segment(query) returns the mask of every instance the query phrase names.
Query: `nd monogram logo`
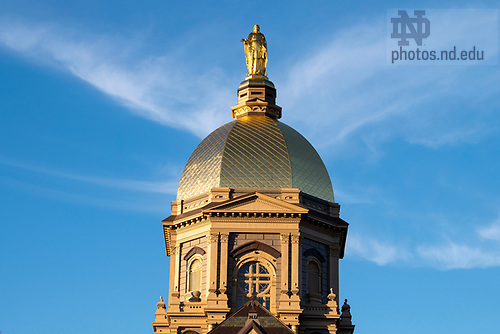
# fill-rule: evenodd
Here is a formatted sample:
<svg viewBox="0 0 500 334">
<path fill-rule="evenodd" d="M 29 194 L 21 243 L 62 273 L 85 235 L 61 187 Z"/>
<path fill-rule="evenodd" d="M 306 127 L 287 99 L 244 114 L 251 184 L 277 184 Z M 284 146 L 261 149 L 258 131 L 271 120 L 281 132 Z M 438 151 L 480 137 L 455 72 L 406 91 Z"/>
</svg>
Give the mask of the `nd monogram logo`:
<svg viewBox="0 0 500 334">
<path fill-rule="evenodd" d="M 391 22 L 393 25 L 393 31 L 390 38 L 400 38 L 400 41 L 398 41 L 398 46 L 408 46 L 409 44 L 408 38 L 412 38 L 418 46 L 422 46 L 422 40 L 430 35 L 430 23 L 429 19 L 423 17 L 425 14 L 425 10 L 415 10 L 413 14 L 417 17 L 410 18 L 405 10 L 399 10 L 398 12 L 399 18 L 391 18 Z"/>
</svg>

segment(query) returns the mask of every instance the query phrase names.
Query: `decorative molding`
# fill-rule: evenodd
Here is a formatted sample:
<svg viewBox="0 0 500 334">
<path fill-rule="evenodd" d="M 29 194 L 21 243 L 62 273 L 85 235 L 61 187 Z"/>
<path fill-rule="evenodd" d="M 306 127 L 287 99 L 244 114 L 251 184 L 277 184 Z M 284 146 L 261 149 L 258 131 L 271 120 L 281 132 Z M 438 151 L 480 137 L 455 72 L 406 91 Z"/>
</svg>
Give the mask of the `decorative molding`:
<svg viewBox="0 0 500 334">
<path fill-rule="evenodd" d="M 252 241 L 237 247 L 231 251 L 231 255 L 236 258 L 238 256 L 244 253 L 256 250 L 260 250 L 267 253 L 275 258 L 277 258 L 281 256 L 280 252 L 274 248 L 268 245 L 258 241 Z"/>
<path fill-rule="evenodd" d="M 261 113 L 269 115 L 276 118 L 280 118 L 281 116 L 281 107 L 268 105 L 254 105 L 252 106 L 248 105 L 244 105 L 240 107 L 236 106 L 232 111 L 233 117 L 236 118 L 240 117 L 246 114 L 259 113 Z"/>
<path fill-rule="evenodd" d="M 288 244 L 290 242 L 290 238 L 289 234 L 280 234 L 280 238 L 282 243 L 284 243 Z"/>
<path fill-rule="evenodd" d="M 291 243 L 296 244 L 301 242 L 303 237 L 302 237 L 298 234 L 292 234 L 291 237 Z"/>
<path fill-rule="evenodd" d="M 267 206 L 274 210 L 275 209 L 280 210 L 280 214 L 281 213 L 293 214 L 292 213 L 298 214 L 304 209 L 297 206 L 297 205 L 284 202 L 277 200 L 266 195 L 254 194 L 246 198 L 236 199 L 229 203 L 225 203 L 213 208 L 206 210 L 206 212 L 214 212 L 232 211 L 236 209 L 241 209 L 242 207 L 256 203 Z M 226 213 L 231 214 L 231 212 L 223 212 Z"/>
<path fill-rule="evenodd" d="M 230 222 L 234 223 L 236 217 L 240 221 L 247 223 L 286 223 L 290 221 L 288 219 L 290 215 L 289 213 L 286 217 L 272 218 L 268 216 L 274 215 L 274 213 L 248 213 L 247 217 L 245 212 L 241 215 L 233 214 L 229 217 L 220 217 L 222 216 L 217 217 L 217 214 L 211 213 L 213 218 L 218 222 Z"/>
<path fill-rule="evenodd" d="M 227 243 L 229 239 L 229 234 L 225 233 L 227 234 L 220 234 L 220 242 L 223 243 Z"/>
<path fill-rule="evenodd" d="M 172 255 L 176 255 L 179 250 L 180 247 L 178 246 L 171 246 L 170 249 L 170 254 Z"/>
<path fill-rule="evenodd" d="M 167 256 L 170 256 L 171 254 L 170 250 L 171 246 L 171 232 L 170 232 L 172 228 L 171 226 L 167 227 L 168 226 L 163 226 L 165 243 L 166 248 L 166 252 Z"/>
<path fill-rule="evenodd" d="M 210 245 L 212 243 L 217 243 L 219 240 L 219 234 L 212 233 L 208 236 L 207 237 L 207 244 Z"/>
<path fill-rule="evenodd" d="M 329 249 L 329 256 L 334 257 L 339 257 L 340 255 L 340 249 L 335 247 L 330 246 Z"/>
<path fill-rule="evenodd" d="M 321 263 L 325 262 L 326 260 L 322 254 L 316 249 L 315 248 L 311 248 L 307 250 L 302 254 L 306 257 L 306 258 L 310 256 L 317 258 Z"/>
<path fill-rule="evenodd" d="M 188 253 L 184 256 L 184 260 L 188 260 L 193 256 L 196 254 L 204 255 L 207 252 L 201 248 L 197 246 L 191 248 Z"/>
</svg>

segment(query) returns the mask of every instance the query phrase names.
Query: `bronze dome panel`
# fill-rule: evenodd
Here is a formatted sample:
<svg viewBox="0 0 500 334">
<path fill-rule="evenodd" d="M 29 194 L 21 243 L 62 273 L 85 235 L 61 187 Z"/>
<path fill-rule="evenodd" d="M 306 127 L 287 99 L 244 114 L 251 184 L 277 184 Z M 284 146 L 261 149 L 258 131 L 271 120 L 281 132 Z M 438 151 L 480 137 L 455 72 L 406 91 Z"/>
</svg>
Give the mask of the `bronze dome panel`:
<svg viewBox="0 0 500 334">
<path fill-rule="evenodd" d="M 332 185 L 327 171 L 319 155 L 310 143 L 294 129 L 281 122 L 266 116 L 246 116 L 222 126 L 206 137 L 198 146 L 189 159 L 182 174 L 177 193 L 177 200 L 185 199 L 208 192 L 213 187 L 248 188 L 297 188 L 306 193 L 328 201 L 334 201 Z"/>
<path fill-rule="evenodd" d="M 291 167 L 286 145 L 284 138 L 279 128 L 273 119 L 263 116 L 251 116 L 241 118 L 233 127 L 229 134 L 227 139 L 221 164 L 220 187 L 241 188 L 292 188 L 292 178 Z"/>
<path fill-rule="evenodd" d="M 179 184 L 177 195 L 177 200 L 184 199 L 210 191 L 211 188 L 220 186 L 220 167 L 224 149 L 229 132 L 233 126 L 238 121 L 233 121 L 218 128 L 205 138 L 197 147 L 188 160 L 183 171 Z"/>
</svg>

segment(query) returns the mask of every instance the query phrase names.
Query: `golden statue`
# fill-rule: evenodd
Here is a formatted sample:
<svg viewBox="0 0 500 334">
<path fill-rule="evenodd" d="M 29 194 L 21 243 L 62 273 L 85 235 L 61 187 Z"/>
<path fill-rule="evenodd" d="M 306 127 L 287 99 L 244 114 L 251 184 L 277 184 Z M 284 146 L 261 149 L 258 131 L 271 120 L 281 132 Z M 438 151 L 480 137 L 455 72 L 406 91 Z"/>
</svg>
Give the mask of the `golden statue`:
<svg viewBox="0 0 500 334">
<path fill-rule="evenodd" d="M 267 44 L 264 35 L 260 31 L 259 25 L 255 25 L 252 33 L 250 33 L 247 39 L 240 40 L 245 43 L 244 44 L 246 63 L 248 70 L 247 76 L 257 75 L 266 76 L 267 56 Z"/>
</svg>

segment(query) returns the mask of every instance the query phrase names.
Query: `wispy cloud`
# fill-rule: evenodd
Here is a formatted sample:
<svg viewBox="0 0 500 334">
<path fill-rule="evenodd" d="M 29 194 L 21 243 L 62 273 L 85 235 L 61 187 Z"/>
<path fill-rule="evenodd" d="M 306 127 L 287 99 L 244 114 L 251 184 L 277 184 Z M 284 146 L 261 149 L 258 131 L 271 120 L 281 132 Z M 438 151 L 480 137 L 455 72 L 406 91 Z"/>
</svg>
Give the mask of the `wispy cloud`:
<svg viewBox="0 0 500 334">
<path fill-rule="evenodd" d="M 335 201 L 344 203 L 345 204 L 371 204 L 375 203 L 374 198 L 366 195 L 367 194 L 357 194 L 350 192 L 345 191 L 336 187 L 334 191 L 335 199 Z"/>
<path fill-rule="evenodd" d="M 0 182 L 17 190 L 35 195 L 44 199 L 49 199 L 63 203 L 71 203 L 80 206 L 89 206 L 124 211 L 130 211 L 152 213 L 166 215 L 168 211 L 168 205 L 163 197 L 143 195 L 131 192 L 110 195 L 109 192 L 103 191 L 96 193 L 92 193 L 80 191 L 66 187 L 56 187 L 53 185 L 42 185 L 15 179 L 3 180 L 0 176 Z"/>
<path fill-rule="evenodd" d="M 409 251 L 403 250 L 401 246 L 397 246 L 388 242 L 383 242 L 374 238 L 365 236 L 355 235 L 351 233 L 349 236 L 347 246 L 347 251 L 350 256 L 358 256 L 375 263 L 378 265 L 385 265 L 407 260 L 411 257 Z"/>
<path fill-rule="evenodd" d="M 453 231 L 449 233 L 442 232 L 440 240 L 433 243 L 415 240 L 413 245 L 409 243 L 405 244 L 390 240 L 390 236 L 386 235 L 384 239 L 358 234 L 348 236 L 348 255 L 362 258 L 380 265 L 404 264 L 414 266 L 428 266 L 443 270 L 483 268 L 500 266 L 500 219 L 490 224 L 479 228 L 468 235 L 467 241 L 459 240 L 457 235 Z"/>
<path fill-rule="evenodd" d="M 497 66 L 412 65 L 398 66 L 387 62 L 387 44 L 386 17 L 365 26 L 354 26 L 331 35 L 330 42 L 300 57 L 281 81 L 285 83 L 280 96 L 286 102 L 287 116 L 302 126 L 319 145 L 337 148 L 342 147 L 356 139 L 368 138 L 371 146 L 395 136 L 400 136 L 412 143 L 429 146 L 435 148 L 475 140 L 486 134 L 493 124 L 482 118 L 488 111 L 499 107 L 497 97 L 500 92 L 499 86 L 490 84 L 500 78 L 500 72 Z M 492 20 L 489 24 L 496 26 L 497 17 L 494 12 L 486 17 L 481 12 L 461 18 L 462 25 L 446 30 L 446 34 L 441 34 L 434 45 L 445 48 L 451 43 L 458 45 L 468 45 L 471 38 L 470 27 L 480 25 L 483 20 Z M 433 22 L 442 22 L 445 26 L 453 13 L 445 12 Z M 490 38 L 489 50 L 497 52 L 496 39 Z M 306 110 L 308 117 L 304 118 Z"/>
<path fill-rule="evenodd" d="M 8 159 L 0 156 L 0 166 L 2 167 L 1 184 L 15 190 L 52 200 L 86 206 L 91 206 L 123 211 L 139 211 L 166 215 L 169 207 L 168 200 L 174 198 L 178 183 L 178 175 L 173 174 L 161 179 L 143 180 L 107 177 L 70 172 L 55 168 L 49 168 L 29 163 L 25 163 Z"/>
<path fill-rule="evenodd" d="M 498 219 L 490 225 L 482 227 L 478 230 L 478 234 L 481 238 L 489 240 L 498 241 L 500 242 L 500 219 Z"/>
<path fill-rule="evenodd" d="M 500 266 L 500 220 L 497 220 L 492 223 L 472 230 L 468 237 L 466 242 L 462 241 L 454 241 L 451 237 L 440 244 L 427 244 L 419 246 L 417 249 L 418 254 L 431 265 L 435 266 L 442 269 L 451 269 L 460 268 L 464 269 Z"/>
<path fill-rule="evenodd" d="M 450 145 L 462 143 L 467 142 L 472 142 L 479 139 L 493 130 L 493 129 L 480 125 L 476 125 L 470 128 L 465 128 L 451 129 L 447 132 L 439 134 L 432 134 L 428 136 L 419 136 L 407 138 L 409 142 L 415 144 L 421 144 L 430 147 L 434 148 L 438 148 L 445 145 Z"/>
<path fill-rule="evenodd" d="M 276 78 L 281 82 L 279 102 L 286 110 L 286 121 L 297 124 L 318 146 L 340 148 L 354 142 L 346 138 L 357 138 L 359 143 L 376 150 L 376 144 L 395 136 L 402 136 L 412 143 L 436 147 L 474 140 L 485 135 L 495 122 L 478 116 L 482 109 L 486 112 L 499 106 L 500 87 L 494 83 L 500 78 L 498 67 L 478 66 L 395 66 L 388 63 L 386 58 L 387 46 L 386 16 L 365 25 L 353 26 L 331 34 L 330 42 L 319 46 L 309 45 L 310 52 L 293 54 L 293 65 L 276 73 Z M 0 45 L 41 63 L 56 66 L 83 80 L 123 104 L 133 113 L 161 124 L 186 129 L 202 137 L 227 120 L 227 114 L 221 112 L 233 98 L 233 87 L 228 84 L 227 73 L 220 69 L 197 72 L 190 70 L 190 64 L 183 63 L 182 57 L 167 50 L 161 55 L 137 55 L 134 51 L 134 40 L 103 35 L 99 37 L 84 35 L 65 27 L 4 20 L 0 24 Z M 447 37 L 457 44 L 470 37 L 463 28 L 485 18 L 480 15 L 471 15 L 463 18 L 463 25 L 449 30 L 449 35 L 439 37 L 445 41 Z M 445 17 L 435 20 L 447 22 Z M 466 32 L 454 35 L 457 30 Z"/>
<path fill-rule="evenodd" d="M 30 164 L 22 163 L 2 158 L 1 157 L 0 164 L 1 164 L 41 174 L 52 176 L 58 178 L 75 181 L 83 183 L 96 185 L 109 188 L 128 190 L 138 192 L 160 193 L 173 195 L 177 192 L 178 179 L 177 174 L 166 180 L 150 180 L 152 181 L 115 178 L 109 178 L 97 176 L 77 174 L 50 168 L 42 167 Z"/>
<path fill-rule="evenodd" d="M 452 242 L 445 243 L 447 244 L 436 246 L 420 246 L 417 250 L 419 255 L 430 264 L 441 269 L 463 269 L 478 268 L 496 266 L 500 266 L 500 250 L 488 250 L 484 249 L 479 246 L 473 246 L 465 244 L 461 244 Z"/>
<path fill-rule="evenodd" d="M 340 181 L 335 180 L 331 182 L 335 184 L 334 189 L 335 201 L 345 204 L 373 204 L 388 203 L 388 199 L 384 197 L 381 190 L 377 186 L 371 185 L 366 185 L 360 186 L 356 184 L 351 184 L 347 187 L 342 185 Z"/>
<path fill-rule="evenodd" d="M 205 135 L 223 122 L 222 115 L 219 111 L 233 96 L 233 90 L 228 88 L 224 73 L 216 69 L 200 74 L 194 74 L 179 60 L 166 54 L 154 56 L 132 57 L 134 41 L 123 38 L 100 37 L 83 35 L 57 26 L 27 23 L 21 21 L 3 20 L 0 24 L 0 45 L 17 52 L 39 63 L 48 64 L 69 72 L 125 105 L 130 111 L 140 116 L 165 125 L 187 129 L 200 136 Z"/>
</svg>

